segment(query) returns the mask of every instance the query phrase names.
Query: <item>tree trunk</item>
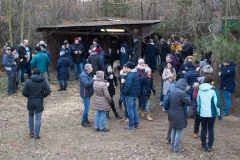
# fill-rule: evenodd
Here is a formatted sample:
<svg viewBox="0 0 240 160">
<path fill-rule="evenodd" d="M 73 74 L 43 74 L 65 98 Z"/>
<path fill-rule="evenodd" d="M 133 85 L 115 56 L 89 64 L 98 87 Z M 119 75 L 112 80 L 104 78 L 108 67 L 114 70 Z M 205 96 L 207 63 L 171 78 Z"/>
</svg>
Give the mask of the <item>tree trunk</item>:
<svg viewBox="0 0 240 160">
<path fill-rule="evenodd" d="M 35 8 L 34 10 L 35 6 L 35 0 L 32 0 L 32 4 L 34 5 L 31 6 L 30 17 L 29 22 L 28 35 L 27 37 L 29 41 L 30 41 L 32 33 L 32 28 L 33 20 L 34 12 Z"/>
<path fill-rule="evenodd" d="M 23 0 L 22 5 L 22 15 L 21 28 L 21 37 L 20 35 L 21 41 L 23 40 L 24 32 L 24 28 L 25 14 L 25 4 L 26 0 Z"/>
<path fill-rule="evenodd" d="M 6 3 L 8 3 L 8 10 L 7 8 L 8 17 L 9 21 L 8 19 L 9 23 L 9 31 L 10 45 L 13 46 L 13 39 L 12 24 L 12 1 L 10 0 Z"/>
</svg>

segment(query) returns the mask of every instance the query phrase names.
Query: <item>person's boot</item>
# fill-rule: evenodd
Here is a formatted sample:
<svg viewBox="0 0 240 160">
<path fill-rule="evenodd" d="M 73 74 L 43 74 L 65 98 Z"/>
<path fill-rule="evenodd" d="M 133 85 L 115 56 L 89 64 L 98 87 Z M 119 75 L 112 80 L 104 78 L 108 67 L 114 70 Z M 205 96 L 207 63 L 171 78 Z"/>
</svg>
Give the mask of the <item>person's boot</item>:
<svg viewBox="0 0 240 160">
<path fill-rule="evenodd" d="M 150 112 L 147 112 L 146 115 L 146 119 L 150 121 L 154 121 L 153 120 L 150 116 Z"/>
<path fill-rule="evenodd" d="M 144 112 L 141 108 L 140 110 L 140 113 L 141 117 L 144 117 Z"/>
<path fill-rule="evenodd" d="M 115 118 L 120 119 L 124 118 L 122 117 L 121 117 L 117 112 L 115 115 Z"/>
<path fill-rule="evenodd" d="M 198 137 L 198 133 L 194 133 L 194 138 L 197 138 Z"/>
<path fill-rule="evenodd" d="M 89 121 L 89 120 L 88 118 L 86 122 L 89 124 L 93 124 L 93 122 Z"/>
<path fill-rule="evenodd" d="M 16 89 L 19 90 L 18 84 L 20 83 L 18 82 L 16 82 Z"/>
<path fill-rule="evenodd" d="M 120 104 L 119 102 L 119 109 L 122 110 L 122 103 Z"/>
<path fill-rule="evenodd" d="M 66 91 L 67 87 L 68 86 L 64 86 L 63 90 Z"/>
<path fill-rule="evenodd" d="M 86 122 L 82 122 L 81 125 L 81 126 L 86 127 L 91 127 L 91 125 L 87 123 L 87 120 Z"/>
<path fill-rule="evenodd" d="M 109 112 L 108 110 L 106 117 L 106 119 L 110 119 Z"/>
<path fill-rule="evenodd" d="M 60 86 L 60 89 L 56 90 L 59 91 L 63 91 L 63 86 Z"/>
</svg>

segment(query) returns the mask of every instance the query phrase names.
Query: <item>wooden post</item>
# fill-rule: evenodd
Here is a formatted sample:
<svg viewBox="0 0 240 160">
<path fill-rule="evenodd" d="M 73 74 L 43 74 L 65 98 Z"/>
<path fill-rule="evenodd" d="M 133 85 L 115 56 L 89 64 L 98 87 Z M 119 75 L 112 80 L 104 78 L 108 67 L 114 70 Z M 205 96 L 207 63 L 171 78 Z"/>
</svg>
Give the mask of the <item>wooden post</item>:
<svg viewBox="0 0 240 160">
<path fill-rule="evenodd" d="M 42 39 L 44 39 L 44 38 L 47 34 L 47 30 L 45 29 L 43 29 L 42 32 Z M 47 38 L 43 41 L 47 44 L 48 43 L 47 40 Z"/>
<path fill-rule="evenodd" d="M 139 39 L 138 46 L 138 58 L 140 58 L 142 54 L 142 28 L 140 26 L 138 33 L 138 34 L 141 38 Z"/>
<path fill-rule="evenodd" d="M 143 4 L 142 0 L 141 1 L 141 16 L 142 20 L 144 20 L 143 13 Z"/>
</svg>

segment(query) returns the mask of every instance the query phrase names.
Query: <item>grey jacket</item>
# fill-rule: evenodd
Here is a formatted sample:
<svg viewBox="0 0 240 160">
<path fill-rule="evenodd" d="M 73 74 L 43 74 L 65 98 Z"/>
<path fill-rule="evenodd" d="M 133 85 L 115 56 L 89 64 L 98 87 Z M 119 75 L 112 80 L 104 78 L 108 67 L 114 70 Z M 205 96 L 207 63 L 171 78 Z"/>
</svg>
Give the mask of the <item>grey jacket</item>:
<svg viewBox="0 0 240 160">
<path fill-rule="evenodd" d="M 2 63 L 4 66 L 7 74 L 9 74 L 16 73 L 17 71 L 17 66 L 18 65 L 14 64 L 15 60 L 14 55 L 13 53 L 9 54 L 4 54 L 4 55 L 2 59 Z"/>
</svg>

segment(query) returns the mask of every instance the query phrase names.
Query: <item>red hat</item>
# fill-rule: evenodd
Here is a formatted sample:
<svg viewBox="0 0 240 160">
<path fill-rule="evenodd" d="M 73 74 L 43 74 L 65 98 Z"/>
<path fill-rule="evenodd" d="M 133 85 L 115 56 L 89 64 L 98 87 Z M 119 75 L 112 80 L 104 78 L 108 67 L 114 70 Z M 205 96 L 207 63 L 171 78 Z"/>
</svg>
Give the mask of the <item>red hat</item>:
<svg viewBox="0 0 240 160">
<path fill-rule="evenodd" d="M 96 47 L 92 49 L 91 52 L 95 52 L 100 53 L 101 52 L 100 48 Z"/>
<path fill-rule="evenodd" d="M 76 37 L 74 40 L 78 40 L 79 42 L 79 38 Z"/>
</svg>

